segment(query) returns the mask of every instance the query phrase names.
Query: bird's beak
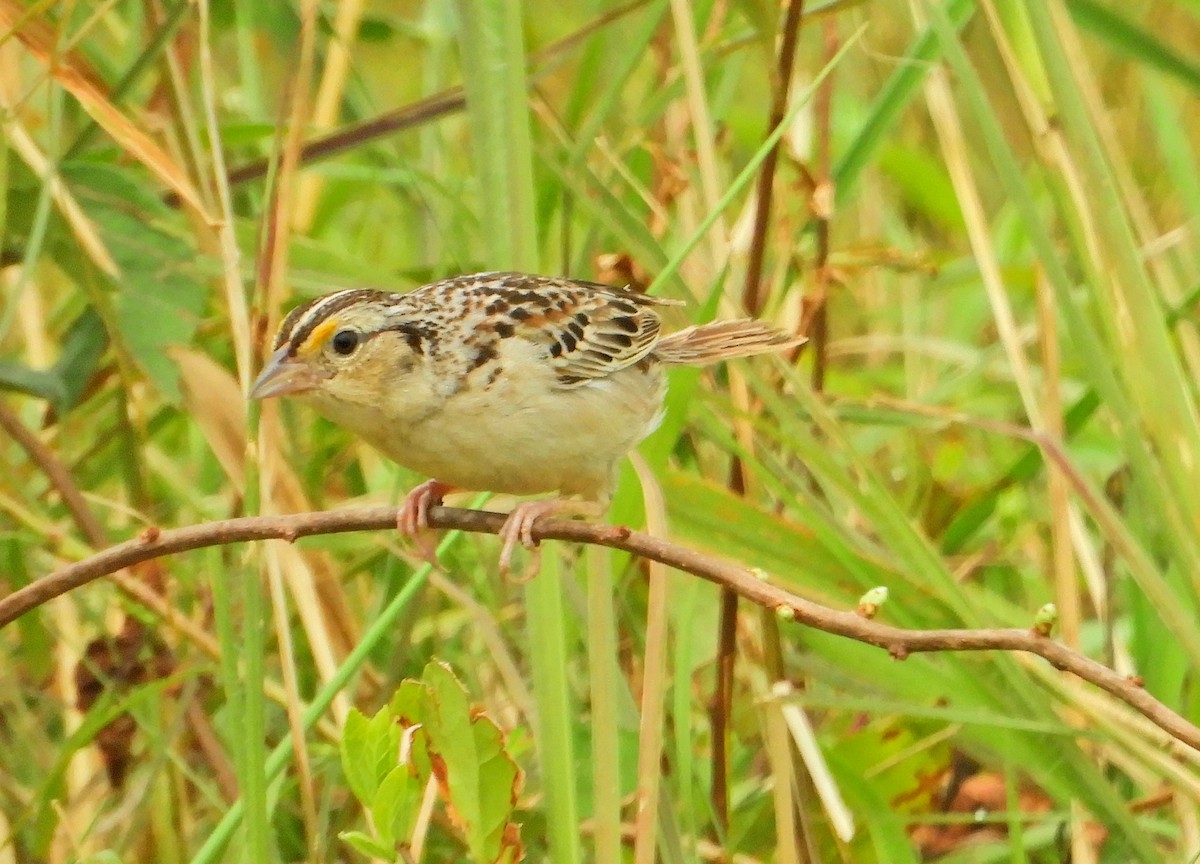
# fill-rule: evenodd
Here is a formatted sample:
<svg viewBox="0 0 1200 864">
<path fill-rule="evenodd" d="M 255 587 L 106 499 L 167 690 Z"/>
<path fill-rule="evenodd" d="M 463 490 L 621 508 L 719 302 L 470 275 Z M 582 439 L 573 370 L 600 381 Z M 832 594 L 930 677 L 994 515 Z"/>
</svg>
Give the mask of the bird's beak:
<svg viewBox="0 0 1200 864">
<path fill-rule="evenodd" d="M 248 398 L 259 399 L 306 392 L 320 387 L 328 376 L 306 363 L 288 355 L 288 346 L 284 345 L 274 352 L 267 361 L 250 390 Z"/>
</svg>

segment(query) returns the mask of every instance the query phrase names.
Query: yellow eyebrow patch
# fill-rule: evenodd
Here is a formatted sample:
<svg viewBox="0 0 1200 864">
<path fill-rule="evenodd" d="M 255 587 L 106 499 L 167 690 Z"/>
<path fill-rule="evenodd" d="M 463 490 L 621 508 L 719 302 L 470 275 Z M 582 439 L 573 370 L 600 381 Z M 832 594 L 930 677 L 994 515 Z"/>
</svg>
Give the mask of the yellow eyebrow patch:
<svg viewBox="0 0 1200 864">
<path fill-rule="evenodd" d="M 302 356 L 309 356 L 319 351 L 336 330 L 340 328 L 340 323 L 336 316 L 333 316 L 315 327 L 313 329 L 302 345 L 298 346 L 297 353 Z"/>
</svg>

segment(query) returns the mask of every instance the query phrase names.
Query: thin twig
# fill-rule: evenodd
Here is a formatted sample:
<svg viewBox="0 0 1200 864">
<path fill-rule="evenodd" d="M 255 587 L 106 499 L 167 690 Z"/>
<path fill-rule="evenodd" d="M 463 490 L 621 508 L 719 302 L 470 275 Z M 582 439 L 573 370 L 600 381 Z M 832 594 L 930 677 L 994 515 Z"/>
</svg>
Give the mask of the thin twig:
<svg viewBox="0 0 1200 864">
<path fill-rule="evenodd" d="M 60 496 L 76 524 L 89 544 L 97 548 L 102 547 L 107 541 L 103 528 L 92 512 L 68 469 L 44 443 L 31 431 L 20 420 L 6 405 L 0 403 L 0 428 L 8 433 L 42 471 Z"/>
<path fill-rule="evenodd" d="M 901 628 L 812 602 L 772 583 L 766 574 L 628 528 L 567 520 L 538 521 L 532 532 L 535 540 L 561 540 L 599 545 L 627 551 L 731 589 L 750 602 L 775 610 L 781 618 L 885 649 L 897 660 L 923 652 L 997 650 L 1030 653 L 1099 687 L 1136 710 L 1173 737 L 1200 752 L 1200 730 L 1152 696 L 1135 681 L 1031 629 L 1000 628 L 918 630 Z M 244 517 L 167 530 L 146 529 L 139 537 L 103 551 L 42 578 L 0 600 L 0 629 L 51 599 L 130 565 L 194 549 L 253 540 L 281 539 L 291 541 L 307 536 L 395 528 L 398 512 L 396 508 L 378 507 L 276 516 Z M 431 509 L 428 520 L 432 528 L 498 534 L 506 519 L 506 514 L 439 507 Z"/>
<path fill-rule="evenodd" d="M 713 744 L 711 798 L 717 823 L 724 832 L 729 829 L 728 758 L 728 731 L 733 701 L 733 685 L 737 641 L 738 595 L 727 589 L 721 595 L 718 631 L 717 672 L 710 717 Z M 742 304 L 746 313 L 754 318 L 761 314 L 767 298 L 762 283 L 767 237 L 769 232 L 778 157 L 782 141 L 778 141 L 768 152 L 762 162 L 756 181 L 754 224 L 742 293 Z M 766 127 L 768 134 L 783 122 L 787 111 L 799 34 L 804 16 L 804 0 L 790 0 L 784 13 L 775 68 L 772 75 L 772 99 Z M 735 458 L 730 477 L 731 489 L 744 496 L 747 483 L 745 467 L 740 458 Z M 768 653 L 767 664 L 773 678 L 779 677 L 781 659 Z M 770 635 L 771 623 L 764 623 L 764 629 Z M 777 639 L 767 638 L 771 644 L 777 644 Z"/>
<path fill-rule="evenodd" d="M 462 86 L 455 86 L 404 106 L 316 137 L 304 143 L 299 150 L 299 163 L 306 166 L 323 159 L 461 110 L 467 104 Z M 626 4 L 605 12 L 578 30 L 534 53 L 531 58 L 540 65 L 530 78 L 531 83 L 554 68 L 554 63 L 601 28 L 645 6 L 648 0 L 632 0 Z M 270 169 L 271 160 L 268 156 L 230 170 L 228 177 L 229 186 L 234 186 L 265 177 Z M 176 193 L 169 192 L 164 195 L 164 202 L 173 207 L 180 203 Z"/>
<path fill-rule="evenodd" d="M 815 143 L 816 147 L 811 205 L 815 221 L 814 228 L 817 246 L 813 264 L 814 290 L 812 297 L 815 306 L 811 314 L 811 330 L 805 331 L 811 336 L 813 354 L 812 387 L 820 392 L 823 388 L 828 361 L 828 294 L 831 278 L 829 259 L 831 249 L 830 234 L 833 194 L 831 172 L 832 104 L 834 78 L 832 71 L 817 90 L 814 106 Z M 839 49 L 837 21 L 827 20 L 824 26 L 824 52 L 827 60 L 835 56 Z"/>
<path fill-rule="evenodd" d="M 710 797 L 716 821 L 723 832 L 729 828 L 729 742 L 728 738 L 733 699 L 733 682 L 736 658 L 738 607 L 739 594 L 727 588 L 721 591 L 718 620 L 718 642 L 716 656 L 716 677 L 712 702 L 709 708 L 712 745 L 712 771 Z"/>
<path fill-rule="evenodd" d="M 777 142 L 763 159 L 756 183 L 754 224 L 743 288 L 742 302 L 746 313 L 753 317 L 759 317 L 767 299 L 761 286 L 766 244 L 772 208 L 774 183 L 781 142 Z M 790 0 L 785 14 L 773 83 L 773 95 L 766 128 L 768 134 L 782 123 L 787 111 L 794 66 L 797 41 L 804 10 L 804 0 Z"/>
<path fill-rule="evenodd" d="M 108 540 L 104 531 L 67 468 L 51 450 L 4 404 L 0 402 L 0 428 L 7 432 L 41 470 L 62 498 L 72 518 L 90 546 L 100 550 Z M 208 633 L 173 607 L 155 584 L 156 579 L 144 579 L 135 572 L 116 572 L 124 569 L 123 565 L 110 572 L 118 589 L 180 633 L 213 660 L 220 657 L 220 648 Z M 264 684 L 267 695 L 281 705 L 286 704 L 286 697 L 277 681 L 267 679 Z M 337 740 L 337 731 L 332 725 L 323 724 L 322 733 L 328 740 Z M 0 600 L 3 604 L 21 592 L 17 592 Z M 198 736 L 206 733 L 197 726 L 194 730 Z"/>
</svg>

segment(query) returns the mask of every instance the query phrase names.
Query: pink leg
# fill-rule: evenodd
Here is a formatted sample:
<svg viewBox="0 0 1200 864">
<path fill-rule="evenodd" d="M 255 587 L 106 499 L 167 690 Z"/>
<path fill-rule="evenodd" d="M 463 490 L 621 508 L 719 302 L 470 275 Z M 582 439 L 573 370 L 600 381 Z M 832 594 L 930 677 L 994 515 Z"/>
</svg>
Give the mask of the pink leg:
<svg viewBox="0 0 1200 864">
<path fill-rule="evenodd" d="M 531 534 L 536 522 L 545 517 L 565 515 L 578 515 L 596 517 L 602 514 L 603 508 L 598 502 L 556 499 L 545 499 L 520 503 L 512 510 L 499 534 L 503 542 L 499 563 L 499 570 L 502 575 L 507 575 L 511 568 L 511 557 L 518 541 L 526 548 L 532 550 L 536 549 L 537 543 Z M 536 575 L 538 560 L 536 557 L 530 576 Z"/>
<path fill-rule="evenodd" d="M 420 531 L 428 528 L 428 512 L 431 507 L 441 505 L 444 495 L 455 488 L 438 480 L 429 480 L 417 486 L 407 494 L 397 518 L 397 529 L 410 538 Z"/>
<path fill-rule="evenodd" d="M 428 520 L 429 508 L 442 504 L 443 496 L 455 488 L 438 480 L 429 480 L 412 489 L 406 497 L 397 518 L 397 528 L 400 533 L 413 540 L 422 559 L 436 565 L 435 549 L 429 541 L 421 539 L 419 535 L 429 527 Z"/>
</svg>

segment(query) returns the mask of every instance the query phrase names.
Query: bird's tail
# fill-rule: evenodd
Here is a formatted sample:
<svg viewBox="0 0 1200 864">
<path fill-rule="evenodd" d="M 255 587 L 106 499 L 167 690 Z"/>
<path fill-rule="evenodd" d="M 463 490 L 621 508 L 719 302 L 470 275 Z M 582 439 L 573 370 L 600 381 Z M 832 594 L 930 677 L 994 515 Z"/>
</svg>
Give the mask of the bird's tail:
<svg viewBox="0 0 1200 864">
<path fill-rule="evenodd" d="M 654 348 L 652 355 L 663 363 L 679 365 L 701 365 L 718 361 L 778 351 L 797 346 L 807 341 L 805 337 L 793 336 L 753 319 L 736 319 L 690 327 L 664 337 Z"/>
</svg>

